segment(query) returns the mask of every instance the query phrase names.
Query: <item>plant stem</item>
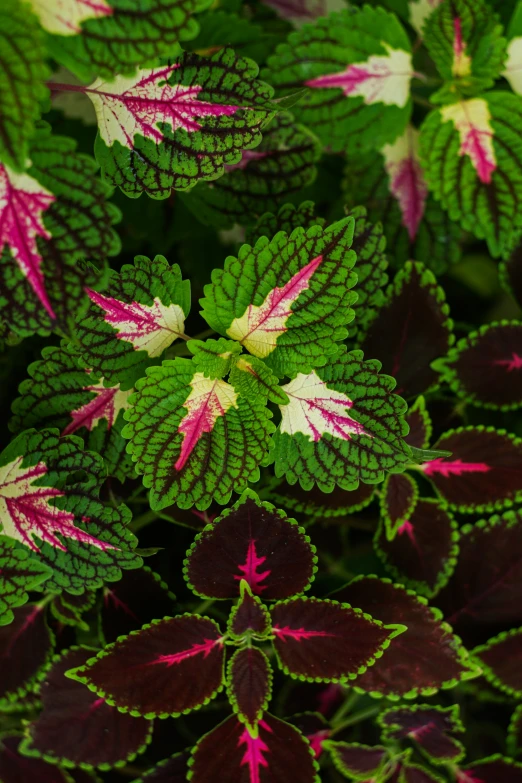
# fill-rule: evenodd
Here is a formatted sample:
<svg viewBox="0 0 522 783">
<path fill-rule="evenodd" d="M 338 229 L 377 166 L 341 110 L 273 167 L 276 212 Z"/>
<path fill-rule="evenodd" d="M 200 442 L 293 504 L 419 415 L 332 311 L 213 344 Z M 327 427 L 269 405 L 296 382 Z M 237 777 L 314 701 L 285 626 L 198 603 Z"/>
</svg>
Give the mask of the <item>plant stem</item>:
<svg viewBox="0 0 522 783">
<path fill-rule="evenodd" d="M 214 603 L 216 599 L 207 599 L 203 601 L 194 609 L 194 614 L 199 614 L 205 611 L 211 607 Z"/>
<path fill-rule="evenodd" d="M 346 720 L 334 728 L 330 735 L 333 736 L 346 728 L 361 722 L 378 714 L 381 709 L 377 706 L 371 706 L 354 714 Z"/>
<path fill-rule="evenodd" d="M 347 713 L 352 711 L 355 705 L 360 698 L 360 695 L 354 692 L 353 692 L 347 696 L 343 703 L 332 717 L 331 723 L 334 728 L 344 718 Z"/>
</svg>

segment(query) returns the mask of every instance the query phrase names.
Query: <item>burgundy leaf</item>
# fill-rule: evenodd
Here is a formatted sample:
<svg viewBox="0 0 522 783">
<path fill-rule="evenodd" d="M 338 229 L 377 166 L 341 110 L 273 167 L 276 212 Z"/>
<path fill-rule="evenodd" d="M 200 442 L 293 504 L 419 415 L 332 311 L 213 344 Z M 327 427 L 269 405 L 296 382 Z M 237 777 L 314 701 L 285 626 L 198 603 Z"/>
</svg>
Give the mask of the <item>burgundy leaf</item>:
<svg viewBox="0 0 522 783">
<path fill-rule="evenodd" d="M 188 751 L 175 754 L 170 758 L 160 762 L 149 772 L 140 779 L 140 783 L 186 783 L 188 772 L 188 762 L 190 755 Z"/>
<path fill-rule="evenodd" d="M 152 722 L 123 714 L 83 685 L 65 676 L 67 670 L 84 665 L 91 656 L 93 651 L 85 648 L 72 648 L 53 663 L 41 687 L 42 711 L 38 717 L 28 728 L 28 738 L 23 745 L 23 750 L 30 755 L 42 756 L 57 763 L 74 766 L 83 764 L 95 767 L 111 766 L 132 759 L 145 748 L 151 738 Z"/>
<path fill-rule="evenodd" d="M 501 690 L 518 699 L 522 699 L 522 628 L 516 628 L 491 639 L 484 645 L 473 650 L 472 654 L 478 662 L 486 679 Z"/>
<path fill-rule="evenodd" d="M 297 729 L 267 713 L 257 726 L 257 732 L 240 723 L 235 716 L 230 717 L 201 739 L 193 751 L 191 771 L 191 783 L 275 783 L 287 783 L 292 780 L 301 783 L 319 783 L 317 768 L 309 745 Z"/>
<path fill-rule="evenodd" d="M 510 755 L 517 756 L 522 748 L 522 704 L 519 704 L 516 708 L 511 718 L 508 733 L 507 746 Z"/>
<path fill-rule="evenodd" d="M 123 573 L 121 580 L 106 587 L 104 591 L 103 606 L 101 612 L 101 628 L 105 642 L 113 642 L 119 637 L 139 628 L 146 623 L 158 618 L 172 614 L 175 606 L 175 598 L 166 585 L 157 574 L 147 567 Z"/>
<path fill-rule="evenodd" d="M 432 434 L 432 425 L 430 416 L 427 410 L 424 399 L 421 395 L 416 401 L 412 407 L 410 407 L 406 416 L 406 420 L 410 428 L 409 434 L 404 438 L 409 445 L 420 449 L 428 448 Z"/>
<path fill-rule="evenodd" d="M 390 474 L 386 480 L 381 495 L 382 531 L 386 538 L 392 541 L 414 512 L 418 498 L 418 487 L 414 480 L 407 474 Z"/>
<path fill-rule="evenodd" d="M 522 440 L 507 432 L 489 427 L 465 427 L 443 433 L 433 448 L 451 452 L 451 457 L 437 459 L 424 463 L 421 468 L 425 476 L 429 478 L 439 493 L 451 507 L 463 512 L 479 512 L 503 508 L 522 497 Z"/>
<path fill-rule="evenodd" d="M 365 355 L 378 359 L 382 364 L 382 372 L 392 376 L 397 380 L 396 393 L 406 397 L 416 396 L 434 387 L 438 380 L 438 375 L 430 366 L 435 359 L 446 354 L 452 342 L 452 324 L 448 316 L 448 306 L 433 274 L 420 263 L 407 262 L 387 291 L 387 301 L 369 327 L 361 347 Z"/>
<path fill-rule="evenodd" d="M 399 778 L 399 783 L 445 783 L 445 779 L 431 771 L 415 764 L 406 763 L 402 767 Z"/>
<path fill-rule="evenodd" d="M 67 675 L 91 687 L 97 694 L 122 711 L 136 713 L 145 717 L 166 716 L 184 713 L 201 706 L 213 698 L 223 685 L 224 650 L 222 634 L 216 623 L 208 618 L 186 614 L 172 619 L 158 620 L 125 638 L 107 646 L 96 658 L 92 658 L 84 665 L 71 670 Z"/>
<path fill-rule="evenodd" d="M 457 783 L 522 783 L 522 765 L 509 758 L 496 754 L 490 757 L 477 761 L 463 769 L 457 771 Z"/>
<path fill-rule="evenodd" d="M 298 482 L 293 486 L 284 481 L 278 480 L 270 494 L 270 498 L 279 505 L 290 511 L 306 515 L 307 520 L 311 521 L 342 517 L 356 512 L 369 505 L 375 494 L 375 486 L 361 482 L 357 489 L 348 491 L 336 486 L 331 493 L 324 493 L 316 485 L 310 490 L 304 490 Z"/>
<path fill-rule="evenodd" d="M 457 762 L 464 754 L 464 749 L 461 743 L 454 739 L 450 734 L 465 732 L 459 717 L 459 709 L 457 705 L 446 708 L 433 705 L 417 705 L 392 708 L 379 716 L 379 722 L 383 729 L 382 740 L 411 740 L 435 763 Z"/>
<path fill-rule="evenodd" d="M 420 694 L 432 695 L 436 690 L 455 686 L 460 681 L 477 676 L 479 672 L 449 626 L 443 622 L 441 612 L 428 606 L 426 600 L 400 585 L 395 585 L 388 580 L 369 576 L 355 578 L 350 584 L 333 594 L 336 599 L 358 606 L 385 624 L 404 624 L 408 630 L 393 639 L 385 654 L 369 669 L 357 679 L 355 686 L 365 692 L 372 692 L 396 700 L 400 697 L 412 698 Z"/>
<path fill-rule="evenodd" d="M 457 394 L 471 403 L 480 407 L 499 409 L 514 409 L 522 404 L 522 323 L 518 321 L 504 321 L 487 324 L 460 341 L 449 353 L 447 357 L 436 362 L 435 366 Z"/>
<path fill-rule="evenodd" d="M 246 647 L 236 651 L 229 663 L 227 674 L 227 688 L 230 703 L 239 717 L 251 726 L 261 719 L 270 699 L 272 682 L 272 671 L 267 656 L 260 650 L 253 647 Z"/>
<path fill-rule="evenodd" d="M 363 612 L 350 606 L 333 601 L 299 597 L 275 604 L 271 609 L 273 642 L 280 664 L 284 671 L 294 677 L 302 677 L 315 681 L 337 681 L 345 679 L 353 679 L 374 663 L 393 637 L 404 630 L 401 626 L 386 627 Z"/>
<path fill-rule="evenodd" d="M 394 539 L 390 541 L 385 534 L 385 524 L 381 523 L 374 539 L 376 551 L 394 578 L 404 582 L 428 597 L 433 595 L 448 581 L 457 561 L 459 536 L 456 522 L 440 501 L 432 499 L 420 499 L 411 515 L 405 518 L 400 526 Z M 402 478 L 402 476 L 393 476 L 390 478 Z"/>
<path fill-rule="evenodd" d="M 388 750 L 382 746 L 369 746 L 357 743 L 350 743 L 328 740 L 325 744 L 325 748 L 330 752 L 334 765 L 342 775 L 351 779 L 363 780 L 367 777 L 374 778 L 383 767 L 388 757 Z"/>
<path fill-rule="evenodd" d="M 237 639 L 241 639 L 250 632 L 256 637 L 261 637 L 270 632 L 270 615 L 260 599 L 252 594 L 246 580 L 241 580 L 241 596 L 237 604 L 233 609 L 230 615 L 228 623 L 228 628 L 231 635 Z"/>
<path fill-rule="evenodd" d="M 30 758 L 20 755 L 19 747 L 23 737 L 13 734 L 1 736 L 0 743 L 0 780 L 4 783 L 70 783 L 67 773 L 56 766 L 39 759 Z"/>
<path fill-rule="evenodd" d="M 296 726 L 309 742 L 316 759 L 320 757 L 324 749 L 324 744 L 329 737 L 331 732 L 328 726 L 328 723 L 322 714 L 317 712 L 307 712 L 292 716 L 290 720 L 291 724 Z"/>
<path fill-rule="evenodd" d="M 456 567 L 449 581 L 437 598 L 437 603 L 444 612 L 446 619 L 468 643 L 473 644 L 484 642 L 500 630 L 522 623 L 522 515 L 508 510 L 503 516 L 494 516 L 488 521 L 482 520 L 475 524 L 461 528 L 460 552 Z"/>
<path fill-rule="evenodd" d="M 10 699 L 23 696 L 32 685 L 39 673 L 49 660 L 53 653 L 54 637 L 47 624 L 44 609 L 36 603 L 13 609 L 14 619 L 10 625 L 0 626 L 0 699 Z"/>
<path fill-rule="evenodd" d="M 239 586 L 242 579 L 246 580 L 254 594 L 261 595 L 263 599 L 285 598 L 308 589 L 316 570 L 316 560 L 315 551 L 304 531 L 294 520 L 287 518 L 284 512 L 265 502 L 261 502 L 254 492 L 247 490 L 231 508 L 226 510 L 197 537 L 187 555 L 184 572 L 190 586 L 201 597 L 234 598 L 239 594 Z"/>
</svg>

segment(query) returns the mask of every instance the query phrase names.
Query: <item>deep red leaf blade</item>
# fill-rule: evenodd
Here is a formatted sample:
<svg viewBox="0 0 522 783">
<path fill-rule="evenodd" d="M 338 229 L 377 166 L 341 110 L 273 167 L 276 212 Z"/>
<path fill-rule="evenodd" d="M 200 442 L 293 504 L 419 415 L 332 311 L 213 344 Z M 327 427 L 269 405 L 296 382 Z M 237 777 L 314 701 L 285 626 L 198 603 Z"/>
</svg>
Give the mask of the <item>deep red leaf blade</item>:
<svg viewBox="0 0 522 783">
<path fill-rule="evenodd" d="M 483 674 L 487 680 L 504 692 L 518 700 L 522 699 L 522 628 L 516 628 L 490 639 L 486 644 L 473 649 L 472 654 L 482 668 Z"/>
<path fill-rule="evenodd" d="M 268 611 L 258 596 L 254 596 L 251 592 L 246 581 L 241 581 L 241 595 L 237 605 L 233 608 L 228 621 L 228 629 L 230 633 L 235 639 L 242 640 L 246 637 L 251 634 L 258 638 L 267 635 L 270 631 L 270 617 Z"/>
<path fill-rule="evenodd" d="M 418 747 L 435 763 L 457 762 L 464 754 L 463 745 L 451 735 L 464 732 L 464 728 L 460 720 L 458 706 L 454 705 L 448 708 L 443 708 L 436 705 L 416 704 L 416 705 L 393 708 L 380 715 L 378 720 L 383 729 L 382 740 L 396 741 L 407 740 L 411 741 Z"/>
<path fill-rule="evenodd" d="M 254 594 L 258 594 L 264 599 L 274 599 L 285 598 L 308 588 L 316 569 L 315 549 L 302 529 L 282 511 L 267 503 L 261 502 L 254 492 L 247 490 L 231 508 L 225 511 L 195 539 L 185 561 L 184 574 L 191 588 L 201 597 L 228 598 L 238 597 L 241 579 L 246 580 Z"/>
<path fill-rule="evenodd" d="M 465 768 L 457 771 L 457 783 L 522 783 L 522 765 L 509 758 L 497 754 L 490 757 L 477 761 L 470 765 L 465 765 Z"/>
<path fill-rule="evenodd" d="M 160 762 L 140 779 L 140 783 L 186 783 L 189 768 L 188 763 L 190 755 L 188 751 L 184 751 Z"/>
<path fill-rule="evenodd" d="M 258 737 L 234 716 L 230 717 L 201 739 L 193 751 L 190 770 L 192 783 L 282 783 L 294 780 L 300 783 L 319 783 L 317 768 L 309 745 L 297 729 L 285 722 L 267 713 L 259 724 Z"/>
<path fill-rule="evenodd" d="M 0 659 L 2 663 L 0 670 L 0 699 L 9 701 L 25 694 L 27 690 L 35 680 L 38 674 L 50 659 L 54 645 L 54 636 L 47 624 L 44 610 L 40 605 L 30 604 L 13 610 L 14 618 L 10 625 L 0 626 Z"/>
<path fill-rule="evenodd" d="M 4 783 L 29 783 L 29 781 L 37 783 L 69 783 L 67 773 L 58 767 L 40 759 L 27 758 L 19 753 L 19 748 L 22 740 L 21 736 L 14 734 L 2 735 L 0 743 L 0 780 Z"/>
<path fill-rule="evenodd" d="M 227 688 L 229 699 L 234 710 L 242 720 L 252 726 L 261 719 L 270 699 L 272 680 L 272 671 L 267 657 L 262 651 L 254 647 L 246 647 L 236 651 L 229 663 L 227 674 Z"/>
<path fill-rule="evenodd" d="M 187 712 L 201 706 L 214 697 L 223 684 L 224 649 L 222 635 L 216 623 L 208 618 L 188 614 L 157 621 L 107 647 L 95 658 L 91 658 L 85 665 L 71 670 L 68 675 L 87 685 L 99 695 L 122 711 L 147 717 L 175 715 Z"/>
<path fill-rule="evenodd" d="M 358 743 L 351 743 L 329 740 L 323 744 L 330 753 L 335 767 L 346 777 L 352 779 L 363 780 L 367 777 L 374 778 L 384 765 L 388 756 L 388 750 L 382 746 L 370 746 Z"/>
<path fill-rule="evenodd" d="M 275 604 L 271 609 L 273 642 L 280 665 L 284 671 L 294 677 L 309 679 L 313 681 L 339 681 L 354 678 L 374 663 L 390 643 L 390 639 L 405 629 L 396 626 L 386 627 L 366 614 L 347 605 L 332 601 L 299 597 Z"/>
<path fill-rule="evenodd" d="M 151 738 L 152 722 L 123 714 L 83 685 L 65 676 L 65 671 L 84 665 L 94 652 L 84 648 L 72 648 L 53 663 L 41 686 L 42 711 L 34 722 L 29 725 L 28 738 L 23 745 L 23 751 L 35 756 L 43 757 L 66 766 L 86 765 L 94 767 L 112 766 L 132 759 L 145 748 Z"/>
</svg>

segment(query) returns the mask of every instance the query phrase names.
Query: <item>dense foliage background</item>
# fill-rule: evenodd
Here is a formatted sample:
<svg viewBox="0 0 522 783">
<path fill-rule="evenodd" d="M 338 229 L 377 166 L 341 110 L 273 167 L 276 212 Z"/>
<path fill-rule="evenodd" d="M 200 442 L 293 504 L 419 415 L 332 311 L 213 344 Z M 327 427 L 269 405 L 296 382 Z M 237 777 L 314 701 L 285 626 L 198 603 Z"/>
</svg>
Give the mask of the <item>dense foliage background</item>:
<svg viewBox="0 0 522 783">
<path fill-rule="evenodd" d="M 82 783 L 127 780 L 149 783 L 306 783 L 349 780 L 372 783 L 522 783 L 522 2 L 488 0 L 386 0 L 364 4 L 313 0 L 3 0 L 0 17 L 0 622 L 0 783 Z"/>
</svg>

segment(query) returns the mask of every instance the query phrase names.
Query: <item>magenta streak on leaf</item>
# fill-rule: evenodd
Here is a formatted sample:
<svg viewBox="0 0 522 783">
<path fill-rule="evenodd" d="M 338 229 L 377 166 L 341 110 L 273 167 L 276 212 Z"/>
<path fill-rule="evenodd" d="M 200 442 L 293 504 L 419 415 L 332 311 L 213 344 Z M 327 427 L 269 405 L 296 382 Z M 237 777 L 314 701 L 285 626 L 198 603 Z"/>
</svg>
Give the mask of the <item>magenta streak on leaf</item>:
<svg viewBox="0 0 522 783">
<path fill-rule="evenodd" d="M 184 466 L 203 434 L 212 432 L 218 418 L 224 416 L 229 409 L 237 405 L 237 394 L 231 385 L 221 380 L 213 380 L 205 377 L 204 373 L 195 373 L 189 385 L 191 390 L 183 404 L 187 412 L 181 420 L 178 426 L 178 432 L 183 435 L 180 454 L 174 466 L 176 470 L 181 470 Z"/>
<path fill-rule="evenodd" d="M 350 417 L 344 414 L 337 414 L 323 406 L 333 402 L 348 407 L 344 397 L 337 399 L 333 397 L 326 398 L 306 399 L 303 402 L 308 406 L 310 410 L 319 414 L 321 418 L 328 422 L 338 437 L 346 440 L 350 439 L 352 434 L 367 434 L 363 426 Z M 316 428 L 310 416 L 305 414 L 308 424 L 313 433 L 313 438 L 314 442 L 320 441 L 323 433 Z"/>
<path fill-rule="evenodd" d="M 459 770 L 457 773 L 457 783 L 484 783 L 482 779 L 477 777 L 471 772 L 467 771 Z"/>
<path fill-rule="evenodd" d="M 65 428 L 62 432 L 62 436 L 70 434 L 82 427 L 86 427 L 90 432 L 100 419 L 107 419 L 107 429 L 110 430 L 117 416 L 117 412 L 115 409 L 115 398 L 120 386 L 110 388 L 106 388 L 102 385 L 94 385 L 88 386 L 83 390 L 93 392 L 97 395 L 87 403 L 76 410 L 71 411 L 72 420 Z"/>
<path fill-rule="evenodd" d="M 270 575 L 271 570 L 266 570 L 262 572 L 258 572 L 258 568 L 265 562 L 266 557 L 258 557 L 256 550 L 256 540 L 251 540 L 248 547 L 246 559 L 244 565 L 238 565 L 238 569 L 243 573 L 240 575 L 235 575 L 234 579 L 239 581 L 245 579 L 254 593 L 259 594 L 266 589 L 266 586 L 259 584 Z"/>
<path fill-rule="evenodd" d="M 443 121 L 452 121 L 459 134 L 460 140 L 459 156 L 468 155 L 479 178 L 484 184 L 490 184 L 492 174 L 497 168 L 493 139 L 494 134 L 490 122 L 491 117 L 486 99 L 479 98 L 460 102 L 440 109 Z"/>
<path fill-rule="evenodd" d="M 238 746 L 245 744 L 246 748 L 245 753 L 241 761 L 241 766 L 248 764 L 250 780 L 249 783 L 260 783 L 260 767 L 268 768 L 268 761 L 264 758 L 263 753 L 269 753 L 270 749 L 262 739 L 259 734 L 253 737 L 246 726 L 244 730 L 240 736 L 238 742 Z M 260 720 L 259 724 L 263 729 L 271 733 L 272 731 L 265 721 Z"/>
<path fill-rule="evenodd" d="M 335 634 L 329 633 L 325 631 L 308 631 L 303 628 L 293 629 L 287 626 L 281 628 L 277 626 L 273 626 L 272 629 L 275 634 L 284 642 L 289 638 L 299 641 L 307 640 L 307 639 L 319 637 L 328 637 L 335 638 Z"/>
<path fill-rule="evenodd" d="M 318 711 L 325 716 L 339 700 L 343 694 L 342 686 L 336 683 L 332 683 L 325 688 L 319 693 L 317 698 L 318 704 Z"/>
<path fill-rule="evenodd" d="M 415 541 L 415 537 L 413 532 L 414 528 L 412 524 L 406 519 L 397 530 L 397 534 L 400 535 L 407 534 L 407 535 L 413 543 Z"/>
<path fill-rule="evenodd" d="M 132 611 L 128 605 L 117 596 L 114 592 L 107 588 L 106 589 L 104 595 L 104 602 L 107 606 L 111 600 L 116 608 L 120 609 L 135 620 L 138 621 L 139 619 L 136 614 Z"/>
<path fill-rule="evenodd" d="M 468 462 L 464 462 L 459 459 L 452 461 L 446 463 L 445 458 L 438 458 L 420 466 L 424 473 L 428 476 L 438 474 L 445 478 L 455 475 L 459 476 L 465 473 L 472 473 L 476 472 L 485 473 L 491 470 L 491 467 L 482 462 L 478 463 Z"/>
<path fill-rule="evenodd" d="M 152 343 L 157 335 L 162 332 L 170 332 L 175 339 L 181 333 L 170 328 L 163 317 L 162 307 L 156 304 L 149 307 L 136 302 L 128 303 L 98 293 L 87 287 L 85 290 L 92 302 L 105 311 L 104 320 L 117 330 L 116 337 L 131 343 L 136 350 L 147 349 L 147 338 Z"/>
<path fill-rule="evenodd" d="M 25 174 L 16 174 L 0 163 L 0 252 L 6 244 L 11 250 L 13 256 L 37 297 L 51 318 L 55 320 L 55 315 L 46 292 L 43 274 L 41 270 L 42 259 L 35 240 L 39 236 L 48 240 L 52 237 L 43 224 L 42 215 L 56 199 L 54 195 L 44 188 L 33 178 Z"/>
<path fill-rule="evenodd" d="M 318 0 L 312 6 L 304 0 L 266 0 L 265 4 L 269 6 L 278 12 L 280 16 L 286 19 L 313 19 L 319 16 L 325 16 L 327 12 L 325 0 Z"/>
<path fill-rule="evenodd" d="M 214 647 L 219 644 L 223 644 L 223 639 L 207 639 L 205 638 L 203 643 L 194 643 L 190 649 L 167 655 L 160 655 L 156 659 L 145 665 L 149 666 L 159 664 L 165 664 L 169 667 L 180 663 L 189 658 L 202 654 L 204 658 L 208 657 Z"/>
<path fill-rule="evenodd" d="M 99 3 L 95 0 L 75 0 L 78 6 L 84 9 L 80 12 L 82 20 L 97 18 L 113 15 L 114 9 L 103 0 Z M 81 25 L 74 22 L 58 13 L 56 15 L 56 19 L 60 24 L 77 34 L 81 34 L 82 30 Z"/>
<path fill-rule="evenodd" d="M 236 170 L 243 170 L 247 167 L 250 162 L 262 159 L 266 157 L 271 153 L 266 152 L 251 150 L 242 150 L 242 156 L 239 162 L 234 164 L 226 164 L 224 167 L 226 173 Z"/>
<path fill-rule="evenodd" d="M 412 730 L 408 733 L 408 737 L 419 740 L 434 729 L 437 725 L 432 721 L 429 722 Z"/>
<path fill-rule="evenodd" d="M 408 231 L 410 242 L 414 241 L 424 213 L 428 190 L 416 150 L 416 138 L 414 129 L 407 128 L 405 141 L 401 139 L 394 145 L 387 145 L 383 150 L 385 157 L 385 167 L 390 179 L 390 190 L 392 194 L 398 201 L 402 216 L 402 222 Z M 397 154 L 392 154 L 399 142 L 403 142 L 397 149 Z"/>
<path fill-rule="evenodd" d="M 323 751 L 323 745 L 324 741 L 328 739 L 330 735 L 330 730 L 326 729 L 310 735 L 306 735 L 309 742 L 312 750 L 316 759 L 320 757 Z"/>
<path fill-rule="evenodd" d="M 514 370 L 522 369 L 522 357 L 515 353 L 512 353 L 512 358 L 507 360 L 495 360 L 493 363 L 500 366 L 505 366 L 508 372 L 512 372 Z"/>
<path fill-rule="evenodd" d="M 36 605 L 25 619 L 22 625 L 18 629 L 15 634 L 12 635 L 6 648 L 2 656 L 4 658 L 8 658 L 15 643 L 20 637 L 34 621 L 38 615 L 42 611 L 42 607 Z"/>
<path fill-rule="evenodd" d="M 454 20 L 454 42 L 453 46 L 455 59 L 459 59 L 464 52 L 465 47 L 462 36 L 462 23 L 460 18 L 456 17 Z"/>
<path fill-rule="evenodd" d="M 139 134 L 160 144 L 164 137 L 163 131 L 158 127 L 158 123 L 170 123 L 173 131 L 181 128 L 190 133 L 200 130 L 202 126 L 194 119 L 205 117 L 231 116 L 242 107 L 234 105 L 221 105 L 198 100 L 202 87 L 198 86 L 170 85 L 167 80 L 179 65 L 175 64 L 167 67 L 140 71 L 135 77 L 117 77 L 113 83 L 98 79 L 91 86 L 82 89 L 90 96 L 97 112 L 100 134 L 109 147 L 117 140 L 125 146 L 133 149 L 135 135 Z"/>
<path fill-rule="evenodd" d="M 33 535 L 61 551 L 66 551 L 66 547 L 55 534 L 83 543 L 95 546 L 103 551 L 118 548 L 91 536 L 74 525 L 75 514 L 50 505 L 49 501 L 58 497 L 64 497 L 65 493 L 53 487 L 35 486 L 33 482 L 48 473 L 44 462 L 28 468 L 22 468 L 23 456 L 19 458 L 0 469 L 0 520 L 5 534 L 20 541 L 33 550 L 40 552 L 39 548 L 33 540 Z M 82 517 L 82 521 L 88 521 L 88 517 Z"/>
</svg>

